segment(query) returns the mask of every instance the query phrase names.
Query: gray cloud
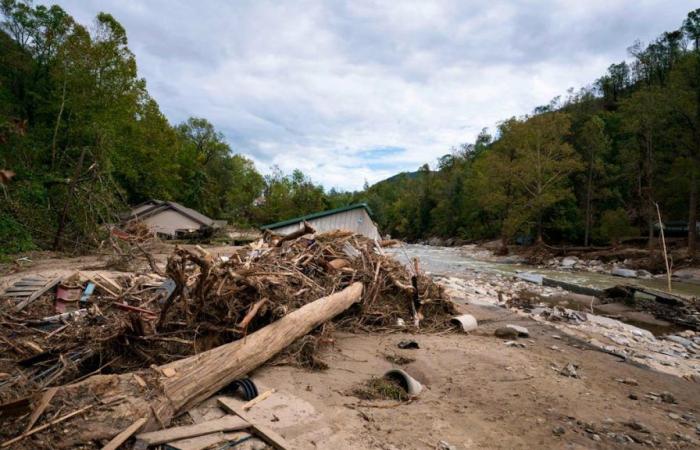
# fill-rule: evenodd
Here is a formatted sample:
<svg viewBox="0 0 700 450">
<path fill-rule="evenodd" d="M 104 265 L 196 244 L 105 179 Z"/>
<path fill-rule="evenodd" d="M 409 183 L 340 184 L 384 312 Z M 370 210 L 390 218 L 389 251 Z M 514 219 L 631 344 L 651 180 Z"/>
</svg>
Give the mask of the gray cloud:
<svg viewBox="0 0 700 450">
<path fill-rule="evenodd" d="M 80 21 L 88 24 L 101 9 L 111 13 L 125 26 L 142 75 L 148 82 L 149 90 L 173 123 L 192 115 L 206 117 L 222 130 L 234 149 L 251 157 L 263 172 L 274 164 L 286 171 L 299 168 L 327 187 L 360 188 L 364 181 L 374 182 L 403 170 L 411 170 L 442 155 L 461 142 L 472 141 L 480 129 L 510 116 L 526 113 L 569 88 L 586 85 L 602 74 L 607 66 L 627 57 L 625 49 L 636 39 L 648 41 L 665 31 L 677 28 L 692 5 L 687 0 L 576 0 L 404 1 L 238 1 L 93 1 L 67 0 L 60 4 Z"/>
</svg>

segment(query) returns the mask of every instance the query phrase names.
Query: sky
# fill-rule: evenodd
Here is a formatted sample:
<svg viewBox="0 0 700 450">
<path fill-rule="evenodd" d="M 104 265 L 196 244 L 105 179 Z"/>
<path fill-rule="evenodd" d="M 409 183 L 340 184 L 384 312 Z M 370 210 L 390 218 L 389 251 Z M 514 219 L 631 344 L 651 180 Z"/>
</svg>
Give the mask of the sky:
<svg viewBox="0 0 700 450">
<path fill-rule="evenodd" d="M 609 65 L 630 57 L 626 50 L 637 38 L 646 43 L 665 31 L 677 29 L 688 12 L 700 6 L 696 0 L 508 0 L 434 1 L 426 0 L 346 1 L 92 0 L 59 0 L 59 4 L 83 24 L 91 24 L 99 11 L 110 12 L 127 30 L 131 50 L 135 53 L 140 76 L 146 79 L 148 90 L 174 125 L 192 116 L 208 118 L 224 135 L 234 152 L 248 156 L 264 174 L 276 165 L 285 173 L 298 168 L 323 187 L 353 190 L 428 163 L 433 166 L 437 159 L 462 143 L 472 142 L 483 127 L 493 129 L 501 119 L 526 114 L 572 87 L 579 89 L 601 76 Z"/>
</svg>

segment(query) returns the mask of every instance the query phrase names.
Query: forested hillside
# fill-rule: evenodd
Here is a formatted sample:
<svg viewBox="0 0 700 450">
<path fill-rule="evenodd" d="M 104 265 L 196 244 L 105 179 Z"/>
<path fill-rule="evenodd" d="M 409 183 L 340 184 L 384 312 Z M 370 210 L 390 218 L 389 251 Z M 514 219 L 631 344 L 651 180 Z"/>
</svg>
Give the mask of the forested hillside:
<svg viewBox="0 0 700 450">
<path fill-rule="evenodd" d="M 90 26 L 79 24 L 59 6 L 48 7 L 10 0 L 1 0 L 0 49 L 0 168 L 16 173 L 0 194 L 0 254 L 39 248 L 81 249 L 96 245 L 103 237 L 103 224 L 113 222 L 126 206 L 151 198 L 175 201 L 232 224 L 257 225 L 354 202 L 368 201 L 383 232 L 411 240 L 434 236 L 467 239 L 501 238 L 505 243 L 524 236 L 536 241 L 584 245 L 613 242 L 625 236 L 653 236 L 657 203 L 664 220 L 696 223 L 700 146 L 700 8 L 679 19 L 680 29 L 667 32 L 646 46 L 638 42 L 629 47 L 631 61 L 611 65 L 607 73 L 590 85 L 535 109 L 531 115 L 505 119 L 491 135 L 485 130 L 473 144 L 463 144 L 438 160 L 437 167 L 395 177 L 353 193 L 326 191 L 298 170 L 289 175 L 276 170 L 263 177 L 249 159 L 237 153 L 207 119 L 193 117 L 180 124 L 170 124 L 138 75 L 136 58 L 129 49 L 126 30 L 109 14 L 100 14 Z M 695 226 L 691 226 L 688 239 L 691 254 L 695 251 Z"/>
<path fill-rule="evenodd" d="M 555 99 L 548 105 L 536 108 L 531 115 L 504 120 L 492 136 L 484 131 L 474 144 L 464 145 L 441 158 L 434 172 L 423 166 L 417 176 L 396 177 L 371 187 L 361 196 L 369 201 L 385 232 L 411 239 L 435 236 L 469 239 L 500 238 L 505 242 L 520 236 L 528 236 L 534 240 L 580 244 L 607 243 L 626 236 L 652 236 L 658 205 L 663 219 L 693 223 L 697 220 L 698 174 L 700 159 L 700 14 L 699 9 L 688 14 L 679 29 L 664 33 L 651 44 L 634 43 L 629 49 L 632 61 L 610 65 L 608 72 L 589 86 Z M 691 227 L 688 238 L 691 254 L 695 248 L 695 227 Z"/>
<path fill-rule="evenodd" d="M 321 187 L 313 184 L 301 171 L 286 176 L 277 170 L 264 178 L 247 158 L 234 153 L 221 134 L 205 118 L 192 118 L 179 125 L 170 125 L 147 90 L 145 81 L 138 76 L 136 59 L 128 46 L 126 30 L 109 14 L 100 14 L 88 28 L 77 22 L 59 6 L 46 7 L 8 0 L 2 0 L 0 32 L 0 168 L 16 174 L 0 195 L 0 254 L 38 248 L 82 249 L 95 245 L 105 234 L 100 224 L 113 222 L 126 206 L 151 198 L 174 200 L 218 219 L 226 219 L 235 224 L 259 224 L 332 206 Z M 267 202 L 254 208 L 254 201 L 264 195 Z"/>
</svg>

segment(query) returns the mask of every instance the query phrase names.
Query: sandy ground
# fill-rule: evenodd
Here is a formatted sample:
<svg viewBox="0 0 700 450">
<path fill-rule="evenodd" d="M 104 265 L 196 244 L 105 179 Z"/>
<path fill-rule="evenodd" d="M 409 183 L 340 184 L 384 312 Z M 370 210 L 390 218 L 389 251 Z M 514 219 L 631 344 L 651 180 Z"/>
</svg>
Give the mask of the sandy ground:
<svg viewBox="0 0 700 450">
<path fill-rule="evenodd" d="M 471 334 L 453 333 L 438 335 L 398 333 L 373 335 L 336 333 L 334 344 L 322 354 L 330 369 L 323 371 L 311 371 L 285 366 L 265 366 L 250 375 L 259 385 L 276 389 L 277 393 L 251 410 L 255 417 L 280 433 L 299 449 L 423 449 L 446 448 L 464 449 L 625 448 L 700 448 L 700 384 L 623 362 L 617 357 L 595 350 L 586 343 L 564 335 L 545 323 L 538 323 L 501 308 L 461 304 L 459 308 L 476 316 L 481 326 Z M 366 380 L 396 366 L 386 360 L 385 355 L 402 355 L 416 360 L 402 367 L 428 387 L 415 401 L 403 405 L 388 401 L 365 401 L 352 396 L 350 391 Z M 34 261 L 30 267 L 0 278 L 0 287 L 18 276 L 49 270 L 95 269 L 104 261 L 99 256 L 72 259 Z M 526 348 L 509 347 L 492 333 L 495 329 L 507 323 L 528 327 L 531 337 L 519 340 Z M 568 378 L 556 371 L 569 363 L 577 365 L 580 378 Z M 646 398 L 649 393 L 669 392 L 677 404 Z M 401 351 L 396 344 L 403 339 L 415 339 L 421 348 Z M 441 440 L 454 447 L 438 447 Z M 631 385 L 618 380 L 636 380 Z"/>
<path fill-rule="evenodd" d="M 475 315 L 483 325 L 475 334 L 419 335 L 401 333 L 386 335 L 337 334 L 334 348 L 328 350 L 324 358 L 331 368 L 322 372 L 311 372 L 289 367 L 264 367 L 253 375 L 254 380 L 309 402 L 318 413 L 316 420 L 277 430 L 302 448 L 419 449 L 437 448 L 442 440 L 458 449 L 571 448 L 630 448 L 648 446 L 659 448 L 695 448 L 699 445 L 695 418 L 700 412 L 700 385 L 621 362 L 616 357 L 587 348 L 584 343 L 568 338 L 554 338 L 558 333 L 549 326 L 519 318 L 501 309 L 465 306 L 465 310 Z M 408 404 L 362 401 L 348 394 L 351 389 L 372 376 L 379 376 L 394 366 L 385 359 L 386 354 L 396 354 L 416 359 L 403 368 L 428 386 L 418 399 Z M 511 348 L 492 335 L 493 329 L 506 323 L 522 325 L 529 329 L 531 338 L 521 340 L 527 348 Z M 554 371 L 570 362 L 579 366 L 580 379 L 566 377 Z M 675 397 L 677 404 L 651 401 L 644 395 L 666 391 Z M 408 337 L 417 340 L 422 348 L 415 350 L 399 350 L 396 343 Z M 621 383 L 619 379 L 635 379 L 638 386 Z M 630 394 L 635 394 L 639 400 L 629 399 Z M 672 418 L 669 413 L 679 415 L 679 419 Z"/>
</svg>

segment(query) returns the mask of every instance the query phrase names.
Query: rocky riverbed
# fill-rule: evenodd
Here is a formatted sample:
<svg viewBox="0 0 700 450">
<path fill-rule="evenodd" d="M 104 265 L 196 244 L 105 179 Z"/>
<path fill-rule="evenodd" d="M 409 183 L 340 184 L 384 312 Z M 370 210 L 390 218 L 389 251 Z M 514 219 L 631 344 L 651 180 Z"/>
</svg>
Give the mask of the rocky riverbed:
<svg viewBox="0 0 700 450">
<path fill-rule="evenodd" d="M 700 334 L 691 330 L 685 330 L 658 336 L 643 328 L 587 311 L 594 299 L 586 296 L 570 293 L 562 289 L 535 285 L 498 274 L 475 274 L 469 278 L 447 277 L 436 276 L 437 280 L 453 298 L 463 303 L 505 308 L 519 315 L 541 322 L 546 322 L 564 334 L 578 338 L 603 351 L 617 356 L 623 360 L 675 375 L 700 381 Z M 566 306 L 577 303 L 581 308 L 574 309 Z"/>
<path fill-rule="evenodd" d="M 420 245 L 408 245 L 393 251 L 397 257 L 407 260 L 418 256 L 424 270 L 431 272 L 453 298 L 462 303 L 507 309 L 521 316 L 548 323 L 561 333 L 581 339 L 599 350 L 618 356 L 622 360 L 681 377 L 700 380 L 700 333 L 678 326 L 654 316 L 652 309 L 617 302 L 605 304 L 597 297 L 572 293 L 559 287 L 551 287 L 534 284 L 523 279 L 529 270 L 569 283 L 603 289 L 625 281 L 624 277 L 612 275 L 620 263 L 586 261 L 571 257 L 557 258 L 541 267 L 528 266 L 516 257 L 497 257 L 489 250 L 475 246 L 451 247 L 439 247 Z M 635 271 L 635 282 L 646 282 L 647 286 L 659 287 L 659 281 L 650 274 Z M 695 292 L 697 286 L 691 284 L 675 283 L 684 292 Z"/>
</svg>

